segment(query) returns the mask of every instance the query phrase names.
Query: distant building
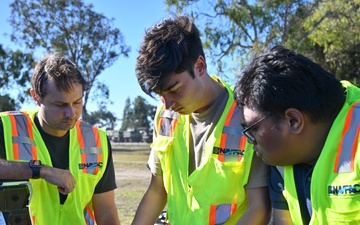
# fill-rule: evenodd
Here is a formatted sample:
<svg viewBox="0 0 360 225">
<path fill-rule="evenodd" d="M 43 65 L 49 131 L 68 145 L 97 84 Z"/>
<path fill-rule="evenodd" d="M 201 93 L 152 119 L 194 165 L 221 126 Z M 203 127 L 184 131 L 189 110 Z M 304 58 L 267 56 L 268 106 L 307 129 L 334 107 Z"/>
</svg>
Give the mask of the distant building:
<svg viewBox="0 0 360 225">
<path fill-rule="evenodd" d="M 122 132 L 113 130 L 108 130 L 106 131 L 108 136 L 111 141 L 116 142 L 142 142 L 151 143 L 152 141 L 152 133 L 148 131 L 147 130 L 145 127 L 140 127 L 136 129 L 134 128 L 129 128 L 125 131 Z"/>
</svg>

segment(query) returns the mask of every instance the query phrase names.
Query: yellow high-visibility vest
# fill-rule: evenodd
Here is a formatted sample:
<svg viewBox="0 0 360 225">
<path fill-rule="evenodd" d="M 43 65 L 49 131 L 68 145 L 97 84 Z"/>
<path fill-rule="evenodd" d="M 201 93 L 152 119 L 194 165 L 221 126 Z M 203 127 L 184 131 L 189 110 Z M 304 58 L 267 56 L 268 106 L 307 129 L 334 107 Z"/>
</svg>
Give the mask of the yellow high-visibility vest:
<svg viewBox="0 0 360 225">
<path fill-rule="evenodd" d="M 95 224 L 91 200 L 96 186 L 103 175 L 107 165 L 108 157 L 108 146 L 107 137 L 105 132 L 78 119 L 75 127 L 70 130 L 70 138 L 69 149 L 64 149 L 64 151 L 69 151 L 69 169 L 76 181 L 75 189 L 68 195 L 65 203 L 61 205 L 57 187 L 48 183 L 42 179 L 29 179 L 33 190 L 30 202 L 30 207 L 33 223 L 36 225 L 60 225 L 69 224 L 86 225 Z M 41 160 L 43 165 L 52 166 L 50 155 L 38 129 L 34 122 L 35 115 L 37 111 L 5 112 L 0 114 L 3 124 L 6 153 L 7 160 L 27 161 L 36 159 Z"/>
<path fill-rule="evenodd" d="M 236 104 L 233 94 L 232 89 L 228 84 L 224 83 L 229 95 L 228 101 L 222 114 L 215 128 L 209 137 L 205 144 L 204 163 L 197 168 L 189 176 L 189 160 L 190 116 L 188 115 L 181 115 L 173 111 L 164 109 L 162 105 L 158 107 L 155 122 L 157 135 L 151 146 L 152 149 L 156 150 L 163 170 L 163 175 L 164 185 L 167 192 L 167 216 L 171 225 L 182 225 L 189 224 L 193 225 L 216 224 L 235 224 L 247 208 L 247 203 L 244 186 L 248 180 L 253 154 L 252 145 L 248 144 L 245 137 L 242 134 L 242 128 L 240 124 L 240 109 Z M 213 79 L 219 79 L 214 76 Z"/>
<path fill-rule="evenodd" d="M 333 124 L 321 153 L 315 165 L 312 175 L 310 191 L 311 195 L 312 211 L 312 215 L 310 225 L 320 225 L 327 224 L 331 225 L 340 224 L 345 225 L 356 224 L 360 224 L 360 89 L 346 81 L 342 81 L 343 86 L 347 88 L 347 97 L 344 105 Z M 293 167 L 285 165 L 283 173 L 285 186 L 283 193 L 287 201 L 293 222 L 297 225 L 303 225 L 302 220 L 295 183 Z"/>
</svg>

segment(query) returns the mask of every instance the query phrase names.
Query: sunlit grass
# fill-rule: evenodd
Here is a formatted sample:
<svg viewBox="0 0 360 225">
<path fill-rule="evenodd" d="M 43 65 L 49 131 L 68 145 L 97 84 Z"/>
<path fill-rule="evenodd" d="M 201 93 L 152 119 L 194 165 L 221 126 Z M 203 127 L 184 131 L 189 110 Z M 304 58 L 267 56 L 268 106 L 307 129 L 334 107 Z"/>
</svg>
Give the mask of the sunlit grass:
<svg viewBox="0 0 360 225">
<path fill-rule="evenodd" d="M 150 181 L 150 173 L 146 166 L 146 164 L 150 150 L 148 146 L 144 148 L 145 147 L 139 147 L 129 146 L 130 149 L 124 149 L 120 150 L 113 147 L 113 158 L 116 175 L 117 183 L 118 188 L 115 191 L 115 200 L 118 210 L 119 217 L 122 225 L 130 225 L 135 214 L 138 205 L 141 199 L 147 188 Z"/>
</svg>

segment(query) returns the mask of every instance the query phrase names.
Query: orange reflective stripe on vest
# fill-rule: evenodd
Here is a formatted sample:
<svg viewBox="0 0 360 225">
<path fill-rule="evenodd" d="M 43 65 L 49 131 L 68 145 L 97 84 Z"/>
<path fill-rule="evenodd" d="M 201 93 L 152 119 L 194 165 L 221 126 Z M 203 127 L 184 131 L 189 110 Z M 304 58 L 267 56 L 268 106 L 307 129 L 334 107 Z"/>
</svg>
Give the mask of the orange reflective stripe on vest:
<svg viewBox="0 0 360 225">
<path fill-rule="evenodd" d="M 352 104 L 351 108 L 347 114 L 344 126 L 342 133 L 342 138 L 339 144 L 337 154 L 333 171 L 335 173 L 350 172 L 354 172 L 354 160 L 357 148 L 359 138 L 360 128 L 360 102 Z"/>
<path fill-rule="evenodd" d="M 92 210 L 91 210 L 90 206 L 87 206 L 84 210 L 84 214 L 86 222 L 87 225 L 94 225 L 95 223 L 95 217 Z"/>
<path fill-rule="evenodd" d="M 13 148 L 14 160 L 26 160 L 37 159 L 36 146 L 33 135 L 32 123 L 30 118 L 26 113 L 11 111 L 13 112 L 6 112 L 9 116 L 11 122 L 12 128 L 12 142 Z"/>
<path fill-rule="evenodd" d="M 240 122 L 240 112 L 241 108 L 237 107 L 236 101 L 234 101 L 227 115 L 224 125 L 221 137 L 220 145 L 219 149 L 214 149 L 214 153 L 218 153 L 218 160 L 222 162 L 233 161 L 234 157 L 238 161 L 243 161 L 243 150 L 245 149 L 246 141 L 246 137 L 242 135 L 242 128 Z M 224 222 L 224 218 L 229 218 L 235 211 L 237 207 L 237 204 L 222 204 L 220 205 L 211 205 L 209 220 L 209 225 L 218 224 Z"/>
<path fill-rule="evenodd" d="M 218 150 L 217 149 L 218 154 L 218 158 L 220 162 L 228 161 L 227 156 L 232 158 L 235 156 L 237 157 L 237 161 L 241 161 L 243 158 L 243 151 L 245 147 L 246 143 L 246 137 L 242 135 L 242 128 L 240 122 L 240 109 L 237 105 L 235 100 L 230 109 L 225 122 L 221 137 L 220 146 Z"/>
<path fill-rule="evenodd" d="M 223 204 L 219 205 L 211 205 L 210 210 L 210 214 L 209 225 L 221 224 L 225 222 L 236 210 L 237 208 L 237 204 Z"/>
<path fill-rule="evenodd" d="M 220 146 L 214 148 L 213 153 L 217 154 L 220 161 L 233 161 L 235 157 L 235 161 L 243 161 L 243 151 L 245 147 L 246 143 L 246 138 L 242 134 L 242 128 L 240 124 L 240 109 L 234 100 L 226 118 L 222 133 L 220 142 Z M 237 204 L 222 204 L 218 205 L 210 205 L 209 221 L 209 225 L 217 224 L 223 222 L 231 216 L 235 211 L 237 207 Z M 173 111 L 167 110 L 162 110 L 159 120 L 158 133 L 165 136 L 173 136 L 179 114 Z"/>
<path fill-rule="evenodd" d="M 156 132 L 160 135 L 171 137 L 175 136 L 174 135 L 174 133 L 178 120 L 178 116 L 179 118 L 180 114 L 174 111 L 170 110 L 163 110 L 160 115 L 159 121 L 158 124 L 158 132 Z M 170 158 L 168 162 L 169 164 L 168 166 L 170 167 Z M 167 225 L 171 225 L 169 221 Z"/>
<path fill-rule="evenodd" d="M 227 115 L 223 128 L 219 147 L 214 147 L 213 154 L 217 154 L 219 161 L 225 162 L 228 161 L 243 161 L 243 156 L 244 150 L 246 143 L 246 138 L 242 134 L 242 129 L 239 118 L 240 118 L 241 109 L 237 105 L 235 101 L 232 104 L 228 114 Z M 180 114 L 170 110 L 163 110 L 160 115 L 157 128 L 159 135 L 173 137 L 178 118 Z M 225 222 L 237 209 L 237 204 L 222 204 L 218 205 L 211 205 L 209 215 L 209 225 L 217 224 Z"/>
<path fill-rule="evenodd" d="M 180 114 L 174 111 L 168 110 L 163 110 L 161 113 L 159 121 L 159 129 L 158 127 L 159 132 L 157 132 L 161 135 L 166 136 L 173 137 L 174 135 L 175 128 Z"/>
<path fill-rule="evenodd" d="M 76 127 L 78 139 L 80 147 L 82 164 L 82 168 L 83 172 L 96 175 L 100 167 L 102 167 L 102 148 L 98 131 L 95 127 L 85 124 L 81 121 L 79 119 L 76 123 Z"/>
</svg>

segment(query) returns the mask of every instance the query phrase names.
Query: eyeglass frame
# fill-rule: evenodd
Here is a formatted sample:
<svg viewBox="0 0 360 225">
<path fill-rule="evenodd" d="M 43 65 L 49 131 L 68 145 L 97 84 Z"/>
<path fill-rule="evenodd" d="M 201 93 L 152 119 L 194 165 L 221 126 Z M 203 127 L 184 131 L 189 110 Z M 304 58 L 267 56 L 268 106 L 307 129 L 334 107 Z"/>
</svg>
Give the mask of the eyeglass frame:
<svg viewBox="0 0 360 225">
<path fill-rule="evenodd" d="M 249 126 L 243 128 L 242 134 L 247 138 L 248 142 L 252 144 L 256 143 L 256 140 L 254 136 L 249 132 L 251 129 L 262 121 L 269 117 L 269 116 L 273 114 L 271 113 L 270 113 L 266 115 L 255 122 Z"/>
</svg>

